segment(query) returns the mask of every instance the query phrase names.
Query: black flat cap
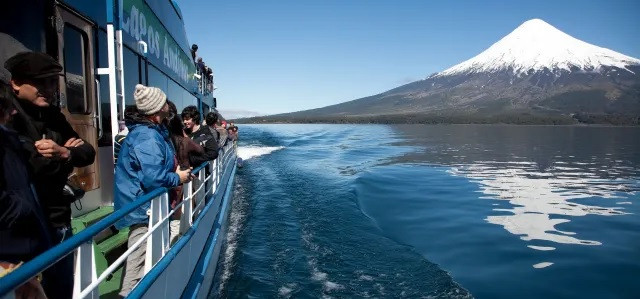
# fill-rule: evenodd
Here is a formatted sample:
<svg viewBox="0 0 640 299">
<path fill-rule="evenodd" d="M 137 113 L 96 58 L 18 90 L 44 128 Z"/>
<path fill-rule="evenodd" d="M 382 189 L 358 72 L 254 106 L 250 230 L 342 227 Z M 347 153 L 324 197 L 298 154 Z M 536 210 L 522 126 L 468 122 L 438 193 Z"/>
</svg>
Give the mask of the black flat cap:
<svg viewBox="0 0 640 299">
<path fill-rule="evenodd" d="M 38 52 L 21 52 L 9 58 L 5 63 L 4 66 L 11 74 L 13 78 L 22 79 L 36 79 L 49 77 L 58 75 L 62 75 L 63 68 L 57 61 L 47 54 Z"/>
</svg>

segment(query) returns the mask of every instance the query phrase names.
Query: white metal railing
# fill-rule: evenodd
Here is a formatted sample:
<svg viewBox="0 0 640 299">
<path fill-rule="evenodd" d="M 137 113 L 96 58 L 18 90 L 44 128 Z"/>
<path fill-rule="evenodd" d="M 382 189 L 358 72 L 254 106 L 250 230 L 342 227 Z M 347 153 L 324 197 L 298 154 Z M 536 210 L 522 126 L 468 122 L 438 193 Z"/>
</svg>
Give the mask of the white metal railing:
<svg viewBox="0 0 640 299">
<path fill-rule="evenodd" d="M 170 250 L 170 218 L 181 208 L 182 214 L 180 221 L 180 233 L 183 234 L 189 230 L 198 216 L 198 210 L 204 207 L 207 196 L 216 194 L 226 167 L 235 156 L 236 142 L 229 142 L 220 152 L 218 158 L 195 169 L 201 184 L 195 191 L 193 181 L 183 184 L 183 198 L 173 209 L 169 210 L 168 191 L 155 190 L 147 194 L 152 196 L 149 212 L 149 218 L 148 231 L 111 264 L 98 276 L 95 260 L 95 249 L 93 245 L 93 237 L 119 219 L 123 217 L 149 200 L 142 200 L 145 194 L 132 203 L 123 207 L 122 211 L 116 211 L 111 215 L 88 228 L 19 268 L 11 274 L 1 281 L 8 284 L 0 287 L 0 298 L 13 298 L 13 292 L 7 292 L 22 284 L 38 273 L 43 271 L 61 258 L 69 254 L 75 254 L 75 269 L 73 298 L 98 298 L 98 286 L 122 264 L 132 252 L 146 242 L 146 252 L 144 274 L 148 273 L 165 255 Z M 208 166 L 211 172 L 205 177 Z"/>
<path fill-rule="evenodd" d="M 194 77 L 196 78 L 198 85 L 198 89 L 199 93 L 205 95 L 205 96 L 211 94 L 215 88 L 214 85 L 214 77 L 212 72 L 210 78 L 206 69 L 203 73 L 200 69 L 200 68 L 197 63 L 195 64 L 196 68 L 196 74 Z"/>
<path fill-rule="evenodd" d="M 149 230 L 109 266 L 100 276 L 96 278 L 96 270 L 93 246 L 81 246 L 79 253 L 90 250 L 92 254 L 76 254 L 76 277 L 84 277 L 74 288 L 74 298 L 97 297 L 95 293 L 97 286 L 118 268 L 134 250 L 146 241 L 146 253 L 144 273 L 148 273 L 153 267 L 169 250 L 170 240 L 170 234 L 169 221 L 171 217 L 178 209 L 182 209 L 182 216 L 180 220 L 180 233 L 184 233 L 193 225 L 194 217 L 198 217 L 198 211 L 204 207 L 206 196 L 214 193 L 221 181 L 222 172 L 232 156 L 232 148 L 236 146 L 235 142 L 230 142 L 222 149 L 222 155 L 197 171 L 197 176 L 201 183 L 197 189 L 193 190 L 193 181 L 183 184 L 183 199 L 169 212 L 168 192 L 154 198 L 151 202 L 149 224 Z M 211 173 L 205 177 L 206 167 L 210 165 Z M 209 186 L 208 191 L 204 186 Z"/>
</svg>

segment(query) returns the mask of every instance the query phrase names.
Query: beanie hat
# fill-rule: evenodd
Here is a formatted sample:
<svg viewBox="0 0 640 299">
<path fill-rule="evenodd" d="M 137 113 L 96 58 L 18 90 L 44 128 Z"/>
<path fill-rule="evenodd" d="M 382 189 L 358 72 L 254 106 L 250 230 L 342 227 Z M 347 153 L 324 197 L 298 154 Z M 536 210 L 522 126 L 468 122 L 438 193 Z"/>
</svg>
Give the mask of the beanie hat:
<svg viewBox="0 0 640 299">
<path fill-rule="evenodd" d="M 165 104 L 167 98 L 165 94 L 161 89 L 154 87 L 149 87 L 139 84 L 137 84 L 135 88 L 134 95 L 135 102 L 139 112 L 145 115 L 150 115 L 155 113 L 161 110 Z"/>
</svg>

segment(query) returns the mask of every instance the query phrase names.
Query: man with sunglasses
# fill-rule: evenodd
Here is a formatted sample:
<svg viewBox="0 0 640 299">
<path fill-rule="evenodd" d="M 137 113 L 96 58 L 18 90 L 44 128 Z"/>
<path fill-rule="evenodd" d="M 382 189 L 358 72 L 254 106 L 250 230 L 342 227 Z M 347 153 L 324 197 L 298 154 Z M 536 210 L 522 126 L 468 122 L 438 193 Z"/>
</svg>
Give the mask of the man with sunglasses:
<svg viewBox="0 0 640 299">
<path fill-rule="evenodd" d="M 49 219 L 53 246 L 72 236 L 71 224 L 71 210 L 70 205 L 73 200 L 64 194 L 63 190 L 74 167 L 84 167 L 93 163 L 95 156 L 95 149 L 87 142 L 83 141 L 73 129 L 55 102 L 60 78 L 63 68 L 58 62 L 47 54 L 35 52 L 21 52 L 8 59 L 3 66 L 11 73 L 10 86 L 17 100 L 14 106 L 17 112 L 9 125 L 20 135 L 20 140 L 29 157 L 29 165 L 32 170 L 35 190 L 43 205 L 45 216 Z M 73 289 L 73 255 L 68 255 L 44 272 L 44 288 L 49 298 L 71 298 Z"/>
</svg>

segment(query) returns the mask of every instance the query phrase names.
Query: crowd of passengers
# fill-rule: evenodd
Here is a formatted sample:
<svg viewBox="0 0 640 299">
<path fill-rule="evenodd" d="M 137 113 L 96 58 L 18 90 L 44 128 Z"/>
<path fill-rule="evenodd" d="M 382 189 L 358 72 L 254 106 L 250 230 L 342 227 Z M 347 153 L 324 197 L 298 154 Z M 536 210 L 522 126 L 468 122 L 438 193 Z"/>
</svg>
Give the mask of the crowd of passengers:
<svg viewBox="0 0 640 299">
<path fill-rule="evenodd" d="M 55 103 L 58 83 L 64 69 L 56 60 L 44 53 L 32 52 L 21 52 L 6 60 L 4 67 L 10 74 L 0 76 L 0 177 L 0 277 L 4 276 L 35 257 L 72 236 L 70 205 L 78 199 L 79 189 L 70 187 L 70 179 L 75 167 L 84 167 L 94 163 L 96 151 L 90 143 L 79 136 Z M 115 155 L 114 208 L 118 210 L 142 195 L 160 187 L 168 188 L 171 208 L 176 207 L 182 200 L 182 184 L 193 180 L 193 189 L 202 184 L 191 173 L 193 168 L 218 157 L 218 150 L 226 144 L 237 140 L 237 126 L 229 125 L 215 112 L 206 113 L 204 124 L 200 120 L 200 114 L 195 106 L 188 106 L 178 115 L 176 107 L 159 88 L 138 84 L 133 93 L 135 106 L 126 107 L 122 129 L 115 138 L 114 149 Z M 74 254 L 69 254 L 15 290 L 16 298 L 72 298 L 74 271 Z M 143 275 L 146 246 L 145 241 L 126 259 L 120 296 L 127 296 Z M 116 229 L 129 228 L 128 247 L 132 245 L 148 231 L 150 202 L 146 203 L 117 222 Z M 175 213 L 170 223 L 172 242 L 179 236 L 180 213 Z M 212 170 L 205 167 L 207 174 Z"/>
<path fill-rule="evenodd" d="M 200 79 L 199 83 L 205 93 L 205 94 L 213 92 L 214 88 L 213 70 L 208 66 L 205 63 L 202 58 L 197 56 L 198 46 L 197 44 L 192 44 L 191 51 L 192 58 L 194 62 L 196 69 L 197 75 Z"/>
</svg>

